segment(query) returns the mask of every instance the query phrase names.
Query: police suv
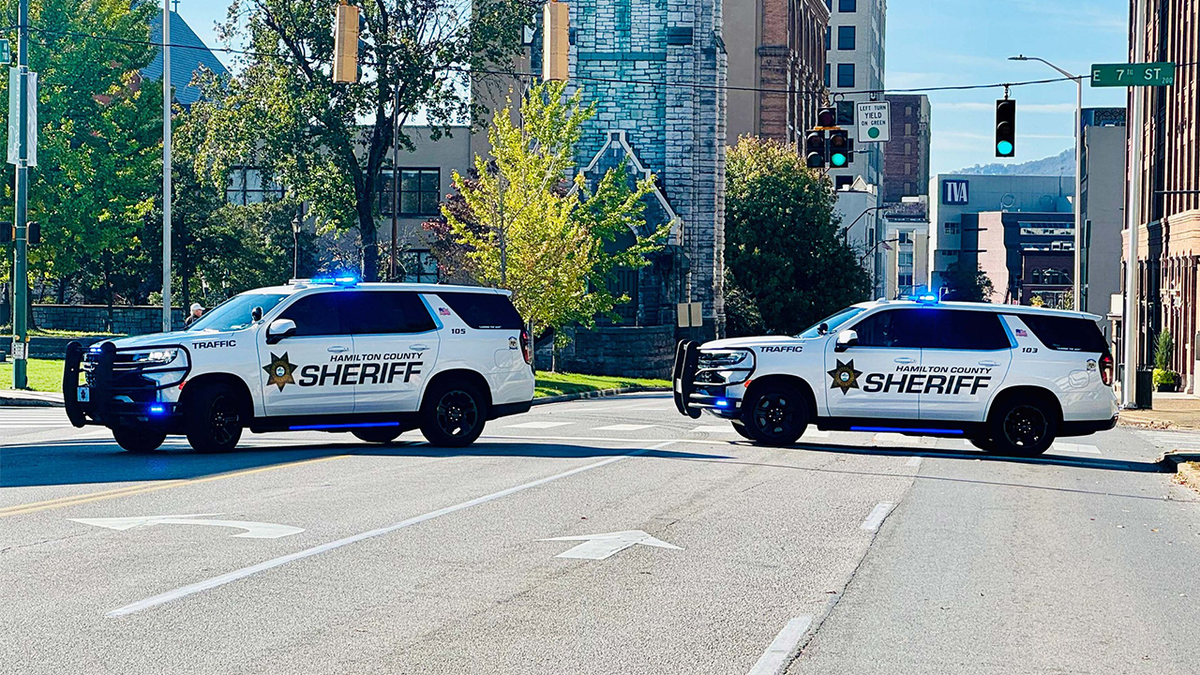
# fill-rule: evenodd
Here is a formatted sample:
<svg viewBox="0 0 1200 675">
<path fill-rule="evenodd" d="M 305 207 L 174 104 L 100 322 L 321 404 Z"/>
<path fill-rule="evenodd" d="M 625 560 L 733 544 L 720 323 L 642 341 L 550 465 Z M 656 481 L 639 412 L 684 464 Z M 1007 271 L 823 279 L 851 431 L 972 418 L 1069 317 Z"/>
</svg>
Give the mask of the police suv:
<svg viewBox="0 0 1200 675">
<path fill-rule="evenodd" d="M 418 428 L 433 445 L 460 447 L 474 442 L 488 420 L 529 410 L 534 393 L 530 338 L 506 291 L 476 287 L 397 283 L 356 283 L 352 278 L 294 280 L 287 286 L 262 288 L 237 295 L 210 311 L 183 331 L 110 340 L 85 350 L 77 341 L 68 346 L 63 386 L 67 414 L 73 425 L 97 424 L 110 428 L 122 449 L 145 452 L 159 447 L 167 434 L 183 434 L 196 451 L 221 451 L 235 448 L 243 432 L 295 430 L 347 431 L 366 442 L 389 442 L 405 431 Z"/>
<path fill-rule="evenodd" d="M 731 421 L 737 433 L 762 445 L 794 444 L 810 423 L 823 430 L 889 431 L 913 435 L 947 435 L 964 437 L 980 449 L 1001 454 L 1029 456 L 1044 453 L 1056 437 L 1084 435 L 1116 426 L 1118 404 L 1112 389 L 1113 360 L 1095 315 L 1018 306 L 971 303 L 940 303 L 928 297 L 914 301 L 880 301 L 853 305 L 797 335 L 717 340 L 700 345 L 685 340 L 678 345 L 673 374 L 675 403 L 680 412 L 696 419 L 704 410 Z"/>
</svg>

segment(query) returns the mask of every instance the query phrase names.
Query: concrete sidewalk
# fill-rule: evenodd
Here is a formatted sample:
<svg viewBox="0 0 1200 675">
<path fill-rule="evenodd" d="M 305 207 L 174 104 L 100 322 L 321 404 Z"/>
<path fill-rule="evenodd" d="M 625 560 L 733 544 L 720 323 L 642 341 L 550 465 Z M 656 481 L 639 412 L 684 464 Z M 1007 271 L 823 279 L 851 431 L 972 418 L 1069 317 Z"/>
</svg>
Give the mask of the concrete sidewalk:
<svg viewBox="0 0 1200 675">
<path fill-rule="evenodd" d="M 1156 392 L 1153 396 L 1152 408 L 1148 410 L 1121 410 L 1119 418 L 1120 425 L 1168 429 L 1200 429 L 1200 398 L 1185 393 L 1160 393 Z"/>
<path fill-rule="evenodd" d="M 52 406 L 59 407 L 63 406 L 63 397 L 61 393 L 20 390 L 0 390 L 0 406 Z"/>
</svg>

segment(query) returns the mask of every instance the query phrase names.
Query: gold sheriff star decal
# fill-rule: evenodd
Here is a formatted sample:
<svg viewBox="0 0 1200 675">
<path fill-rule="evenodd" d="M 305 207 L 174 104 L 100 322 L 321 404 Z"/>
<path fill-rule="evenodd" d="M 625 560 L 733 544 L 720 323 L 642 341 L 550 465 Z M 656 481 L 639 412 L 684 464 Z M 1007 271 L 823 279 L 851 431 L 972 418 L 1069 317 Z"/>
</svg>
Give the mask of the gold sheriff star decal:
<svg viewBox="0 0 1200 675">
<path fill-rule="evenodd" d="M 839 360 L 836 368 L 826 372 L 831 376 L 833 381 L 831 389 L 840 389 L 844 395 L 852 388 L 860 388 L 856 378 L 863 373 L 855 369 L 853 359 L 845 364 Z"/>
<path fill-rule="evenodd" d="M 273 385 L 277 385 L 281 392 L 287 384 L 295 384 L 293 373 L 298 365 L 290 363 L 287 352 L 280 356 L 271 353 L 272 362 L 262 369 L 267 372 L 268 376 L 267 386 Z"/>
</svg>

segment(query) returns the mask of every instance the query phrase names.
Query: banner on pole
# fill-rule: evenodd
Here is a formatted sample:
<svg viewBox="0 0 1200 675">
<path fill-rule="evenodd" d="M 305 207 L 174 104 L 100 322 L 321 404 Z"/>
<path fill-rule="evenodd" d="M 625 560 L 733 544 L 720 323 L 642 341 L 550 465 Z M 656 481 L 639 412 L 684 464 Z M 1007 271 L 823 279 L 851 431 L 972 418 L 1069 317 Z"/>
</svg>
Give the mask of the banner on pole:
<svg viewBox="0 0 1200 675">
<path fill-rule="evenodd" d="M 11 164 L 18 164 L 19 154 L 18 146 L 20 122 L 19 107 L 20 85 L 20 73 L 19 68 L 9 68 L 9 105 L 8 132 L 7 161 Z M 28 93 L 27 104 L 28 117 L 27 136 L 27 166 L 37 166 L 37 72 L 27 72 Z"/>
</svg>

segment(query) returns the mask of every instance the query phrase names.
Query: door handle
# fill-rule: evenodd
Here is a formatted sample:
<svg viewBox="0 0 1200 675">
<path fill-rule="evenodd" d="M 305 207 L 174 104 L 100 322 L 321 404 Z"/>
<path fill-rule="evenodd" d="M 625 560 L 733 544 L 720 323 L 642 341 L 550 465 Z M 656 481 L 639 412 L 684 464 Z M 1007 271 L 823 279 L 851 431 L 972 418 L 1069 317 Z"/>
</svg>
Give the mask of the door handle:
<svg viewBox="0 0 1200 675">
<path fill-rule="evenodd" d="M 430 348 L 426 345 L 422 344 L 414 344 L 409 346 L 409 349 L 416 351 L 428 350 Z"/>
<path fill-rule="evenodd" d="M 337 353 L 342 353 L 350 351 L 350 347 L 340 346 L 332 346 L 326 349 L 328 352 Z"/>
<path fill-rule="evenodd" d="M 908 357 L 899 357 L 894 359 L 894 362 L 898 364 L 910 364 L 915 363 L 915 359 Z"/>
<path fill-rule="evenodd" d="M 995 361 L 989 360 L 985 360 L 987 361 L 982 361 L 978 362 L 978 365 L 990 367 L 995 367 L 1000 365 L 1000 363 Z"/>
</svg>

